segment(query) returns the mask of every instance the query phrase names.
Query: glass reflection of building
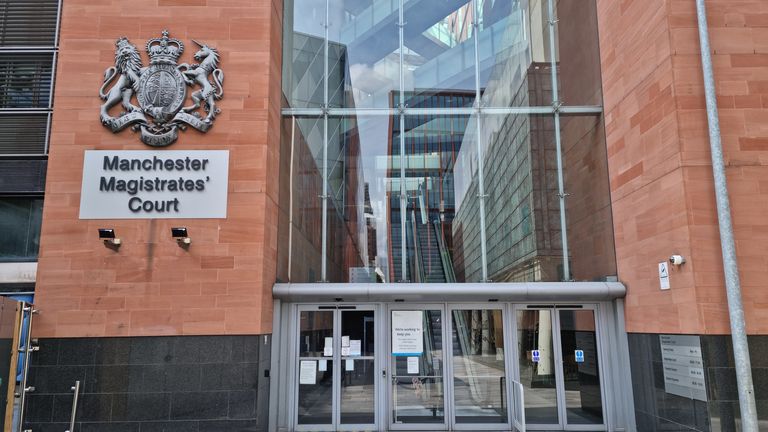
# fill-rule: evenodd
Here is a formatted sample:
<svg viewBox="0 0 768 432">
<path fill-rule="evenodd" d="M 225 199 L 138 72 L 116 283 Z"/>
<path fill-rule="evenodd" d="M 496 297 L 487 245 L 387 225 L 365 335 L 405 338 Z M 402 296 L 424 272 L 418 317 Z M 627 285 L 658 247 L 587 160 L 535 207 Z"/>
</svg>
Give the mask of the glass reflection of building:
<svg viewBox="0 0 768 432">
<path fill-rule="evenodd" d="M 413 282 L 456 282 L 452 260 L 452 223 L 456 210 L 454 195 L 454 170 L 467 126 L 468 116 L 423 114 L 406 116 L 403 131 L 398 121 L 392 121 L 392 131 L 387 158 L 397 160 L 401 150 L 400 135 L 404 135 L 405 190 L 407 195 L 406 206 L 406 237 L 407 259 L 406 274 L 402 276 L 401 254 L 402 242 L 390 241 L 389 254 L 390 281 L 407 280 Z M 406 93 L 404 101 L 407 106 L 418 109 L 451 108 L 470 108 L 475 97 L 475 92 L 448 91 L 431 93 L 422 91 Z M 388 229 L 391 239 L 399 238 L 403 231 L 401 223 L 398 170 L 393 168 L 388 175 L 394 179 L 392 191 L 388 193 Z M 393 107 L 400 104 L 399 92 L 392 92 Z"/>
<path fill-rule="evenodd" d="M 286 24 L 283 84 L 285 96 L 283 150 L 290 160 L 292 181 L 280 201 L 292 203 L 281 221 L 281 279 L 299 282 L 330 281 L 434 282 L 595 280 L 615 275 L 615 267 L 602 116 L 596 27 L 584 23 L 594 23 L 594 1 L 554 0 L 556 28 L 550 28 L 549 1 L 430 1 L 422 0 L 330 1 L 296 0 L 286 3 L 286 16 L 293 16 L 293 28 Z M 571 270 L 564 269 L 564 255 Z"/>
</svg>

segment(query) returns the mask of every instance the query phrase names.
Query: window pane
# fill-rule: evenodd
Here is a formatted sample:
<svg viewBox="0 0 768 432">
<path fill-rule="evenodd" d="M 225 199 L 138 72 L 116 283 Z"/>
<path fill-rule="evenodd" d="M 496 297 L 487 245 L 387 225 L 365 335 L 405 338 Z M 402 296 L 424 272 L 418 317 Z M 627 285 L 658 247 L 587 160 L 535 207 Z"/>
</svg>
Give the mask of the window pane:
<svg viewBox="0 0 768 432">
<path fill-rule="evenodd" d="M 548 0 L 508 0 L 504 1 L 482 1 L 479 10 L 479 31 L 480 85 L 484 105 L 496 107 L 546 106 L 552 105 L 551 53 L 548 5 Z"/>
<path fill-rule="evenodd" d="M 472 22 L 474 15 L 474 3 L 468 0 L 428 2 L 424 0 L 407 0 L 403 3 L 405 8 L 404 47 L 405 62 L 404 69 L 404 88 L 407 107 L 447 108 L 459 106 L 471 106 L 476 96 L 475 67 L 475 43 Z M 440 95 L 439 100 L 431 100 L 434 95 Z"/>
<path fill-rule="evenodd" d="M 552 315 L 550 310 L 522 310 L 517 312 L 518 344 L 520 380 L 524 388 L 525 418 L 528 424 L 559 424 L 554 355 L 552 336 Z"/>
<path fill-rule="evenodd" d="M 57 22 L 59 0 L 0 0 L 0 10 L 2 10 L 2 20 L 0 20 L 0 46 L 6 47 L 13 46 L 52 46 L 56 43 L 55 39 Z M 30 19 L 33 15 L 34 19 Z"/>
<path fill-rule="evenodd" d="M 569 194 L 566 199 L 566 213 L 571 279 L 582 281 L 604 280 L 617 274 L 607 160 L 607 151 L 604 132 L 603 119 L 602 115 L 561 115 L 561 131 L 563 155 L 565 190 Z"/>
<path fill-rule="evenodd" d="M 283 66 L 283 92 L 289 106 L 293 108 L 320 107 L 324 104 L 324 48 L 326 4 L 326 0 L 290 0 L 285 2 L 284 11 Z"/>
<path fill-rule="evenodd" d="M 0 108 L 48 108 L 50 97 L 53 61 L 53 53 L 34 54 L 14 53 L 1 53 L 0 58 Z"/>
<path fill-rule="evenodd" d="M 602 91 L 596 5 L 595 0 L 556 0 L 557 27 L 557 41 L 558 70 L 560 90 L 560 100 L 566 105 L 602 105 Z"/>
<path fill-rule="evenodd" d="M 482 280 L 481 232 L 480 228 L 478 190 L 478 169 L 477 116 L 472 116 L 467 119 L 467 124 L 462 144 L 455 159 L 453 194 L 453 203 L 455 210 L 451 228 L 452 234 L 452 255 L 457 281 L 466 282 L 476 282 Z"/>
<path fill-rule="evenodd" d="M 333 107 L 362 108 L 389 108 L 392 104 L 392 94 L 399 91 L 399 38 L 397 25 L 399 18 L 399 0 L 374 0 L 370 1 L 350 0 L 330 0 L 329 5 L 329 105 Z"/>
<path fill-rule="evenodd" d="M 412 356 L 391 356 L 390 368 L 392 372 L 391 391 L 393 402 L 391 413 L 392 421 L 397 424 L 411 424 L 435 423 L 440 424 L 445 422 L 445 410 L 443 372 L 444 368 L 443 347 L 444 342 L 442 337 L 443 321 L 442 312 L 438 310 L 426 310 L 421 311 L 423 327 L 423 351 L 420 355 Z"/>
<path fill-rule="evenodd" d="M 457 423 L 507 423 L 507 414 L 506 380 L 504 361 L 505 355 L 502 310 L 452 310 L 453 353 L 452 358 L 454 381 L 455 417 Z"/>
<path fill-rule="evenodd" d="M 27 260 L 36 260 L 38 255 L 43 200 L 27 198 L 1 198 L 0 203 L 0 260 L 6 261 Z"/>
<path fill-rule="evenodd" d="M 560 310 L 560 328 L 563 362 L 563 367 L 567 422 L 571 424 L 603 424 L 603 419 L 597 344 L 594 312 L 590 310 Z M 577 358 L 577 352 L 582 355 Z"/>
<path fill-rule="evenodd" d="M 333 311 L 301 311 L 300 316 L 299 343 L 299 361 L 297 374 L 301 376 L 301 368 L 315 369 L 314 376 L 314 381 L 299 381 L 297 414 L 298 418 L 298 424 L 330 424 L 332 420 L 333 396 L 333 361 L 329 358 L 318 359 L 323 356 L 326 339 L 333 337 Z"/>
<path fill-rule="evenodd" d="M 281 141 L 280 173 L 281 177 L 281 213 L 278 223 L 278 235 L 280 239 L 278 251 L 278 276 L 280 280 L 300 282 L 319 282 L 321 277 L 322 207 L 321 197 L 323 193 L 322 177 L 323 155 L 323 117 L 284 117 Z"/>
<path fill-rule="evenodd" d="M 48 114 L 2 114 L 0 117 L 0 154 L 21 154 L 38 155 L 45 154 L 46 146 L 46 139 L 48 123 Z"/>
<path fill-rule="evenodd" d="M 358 116 L 330 120 L 329 139 L 329 228 L 328 274 L 330 281 L 433 282 L 465 281 L 457 269 L 467 253 L 479 253 L 479 248 L 463 249 L 470 241 L 457 244 L 456 235 L 464 235 L 453 222 L 457 213 L 455 173 L 459 167 L 459 154 L 464 146 L 476 146 L 467 116 L 425 116 L 404 116 L 403 129 L 398 116 Z M 404 169 L 405 208 L 401 202 L 401 162 Z M 404 140 L 405 157 L 401 158 L 401 134 Z"/>
<path fill-rule="evenodd" d="M 510 114 L 506 115 L 489 115 L 482 118 L 482 138 L 484 150 L 484 181 L 486 198 L 486 229 L 489 278 L 494 282 L 555 281 L 562 280 L 562 250 L 557 178 L 557 163 L 555 150 L 553 117 L 545 115 Z M 469 225 L 479 225 L 479 217 L 474 217 Z M 472 200 L 478 201 L 477 192 L 470 194 Z"/>
</svg>

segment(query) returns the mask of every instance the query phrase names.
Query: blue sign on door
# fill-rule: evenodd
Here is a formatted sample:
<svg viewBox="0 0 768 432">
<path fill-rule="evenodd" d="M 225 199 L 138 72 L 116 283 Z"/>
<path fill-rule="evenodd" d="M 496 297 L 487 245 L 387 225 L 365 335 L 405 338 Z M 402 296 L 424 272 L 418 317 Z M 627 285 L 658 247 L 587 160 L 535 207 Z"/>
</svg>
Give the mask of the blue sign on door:
<svg viewBox="0 0 768 432">
<path fill-rule="evenodd" d="M 584 354 L 583 350 L 575 350 L 575 361 L 578 363 L 583 363 L 584 361 Z"/>
<path fill-rule="evenodd" d="M 536 363 L 538 363 L 540 360 L 540 351 L 538 350 L 533 350 L 532 353 L 532 361 Z"/>
</svg>

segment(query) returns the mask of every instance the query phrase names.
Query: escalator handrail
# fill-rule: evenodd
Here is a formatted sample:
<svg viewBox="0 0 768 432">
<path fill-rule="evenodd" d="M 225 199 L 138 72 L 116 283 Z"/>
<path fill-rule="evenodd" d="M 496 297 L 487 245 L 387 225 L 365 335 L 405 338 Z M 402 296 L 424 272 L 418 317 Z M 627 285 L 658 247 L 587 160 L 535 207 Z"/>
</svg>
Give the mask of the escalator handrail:
<svg viewBox="0 0 768 432">
<path fill-rule="evenodd" d="M 449 253 L 445 245 L 445 241 L 443 237 L 442 233 L 440 229 L 439 223 L 436 219 L 434 222 L 433 220 L 434 227 L 439 249 L 445 277 L 447 283 L 452 283 L 456 282 L 456 278 L 452 266 Z"/>
</svg>

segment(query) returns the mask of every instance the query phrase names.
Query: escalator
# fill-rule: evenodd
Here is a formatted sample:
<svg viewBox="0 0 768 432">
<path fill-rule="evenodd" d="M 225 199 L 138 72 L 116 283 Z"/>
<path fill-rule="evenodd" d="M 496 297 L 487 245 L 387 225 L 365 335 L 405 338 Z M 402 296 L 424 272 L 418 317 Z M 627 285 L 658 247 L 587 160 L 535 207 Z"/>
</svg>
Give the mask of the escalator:
<svg viewBox="0 0 768 432">
<path fill-rule="evenodd" d="M 451 283 L 456 281 L 449 252 L 445 244 L 439 221 L 435 220 L 429 221 L 424 219 L 417 221 L 414 210 L 411 214 L 409 240 L 413 242 L 415 258 L 411 270 L 416 276 L 416 283 Z"/>
</svg>

